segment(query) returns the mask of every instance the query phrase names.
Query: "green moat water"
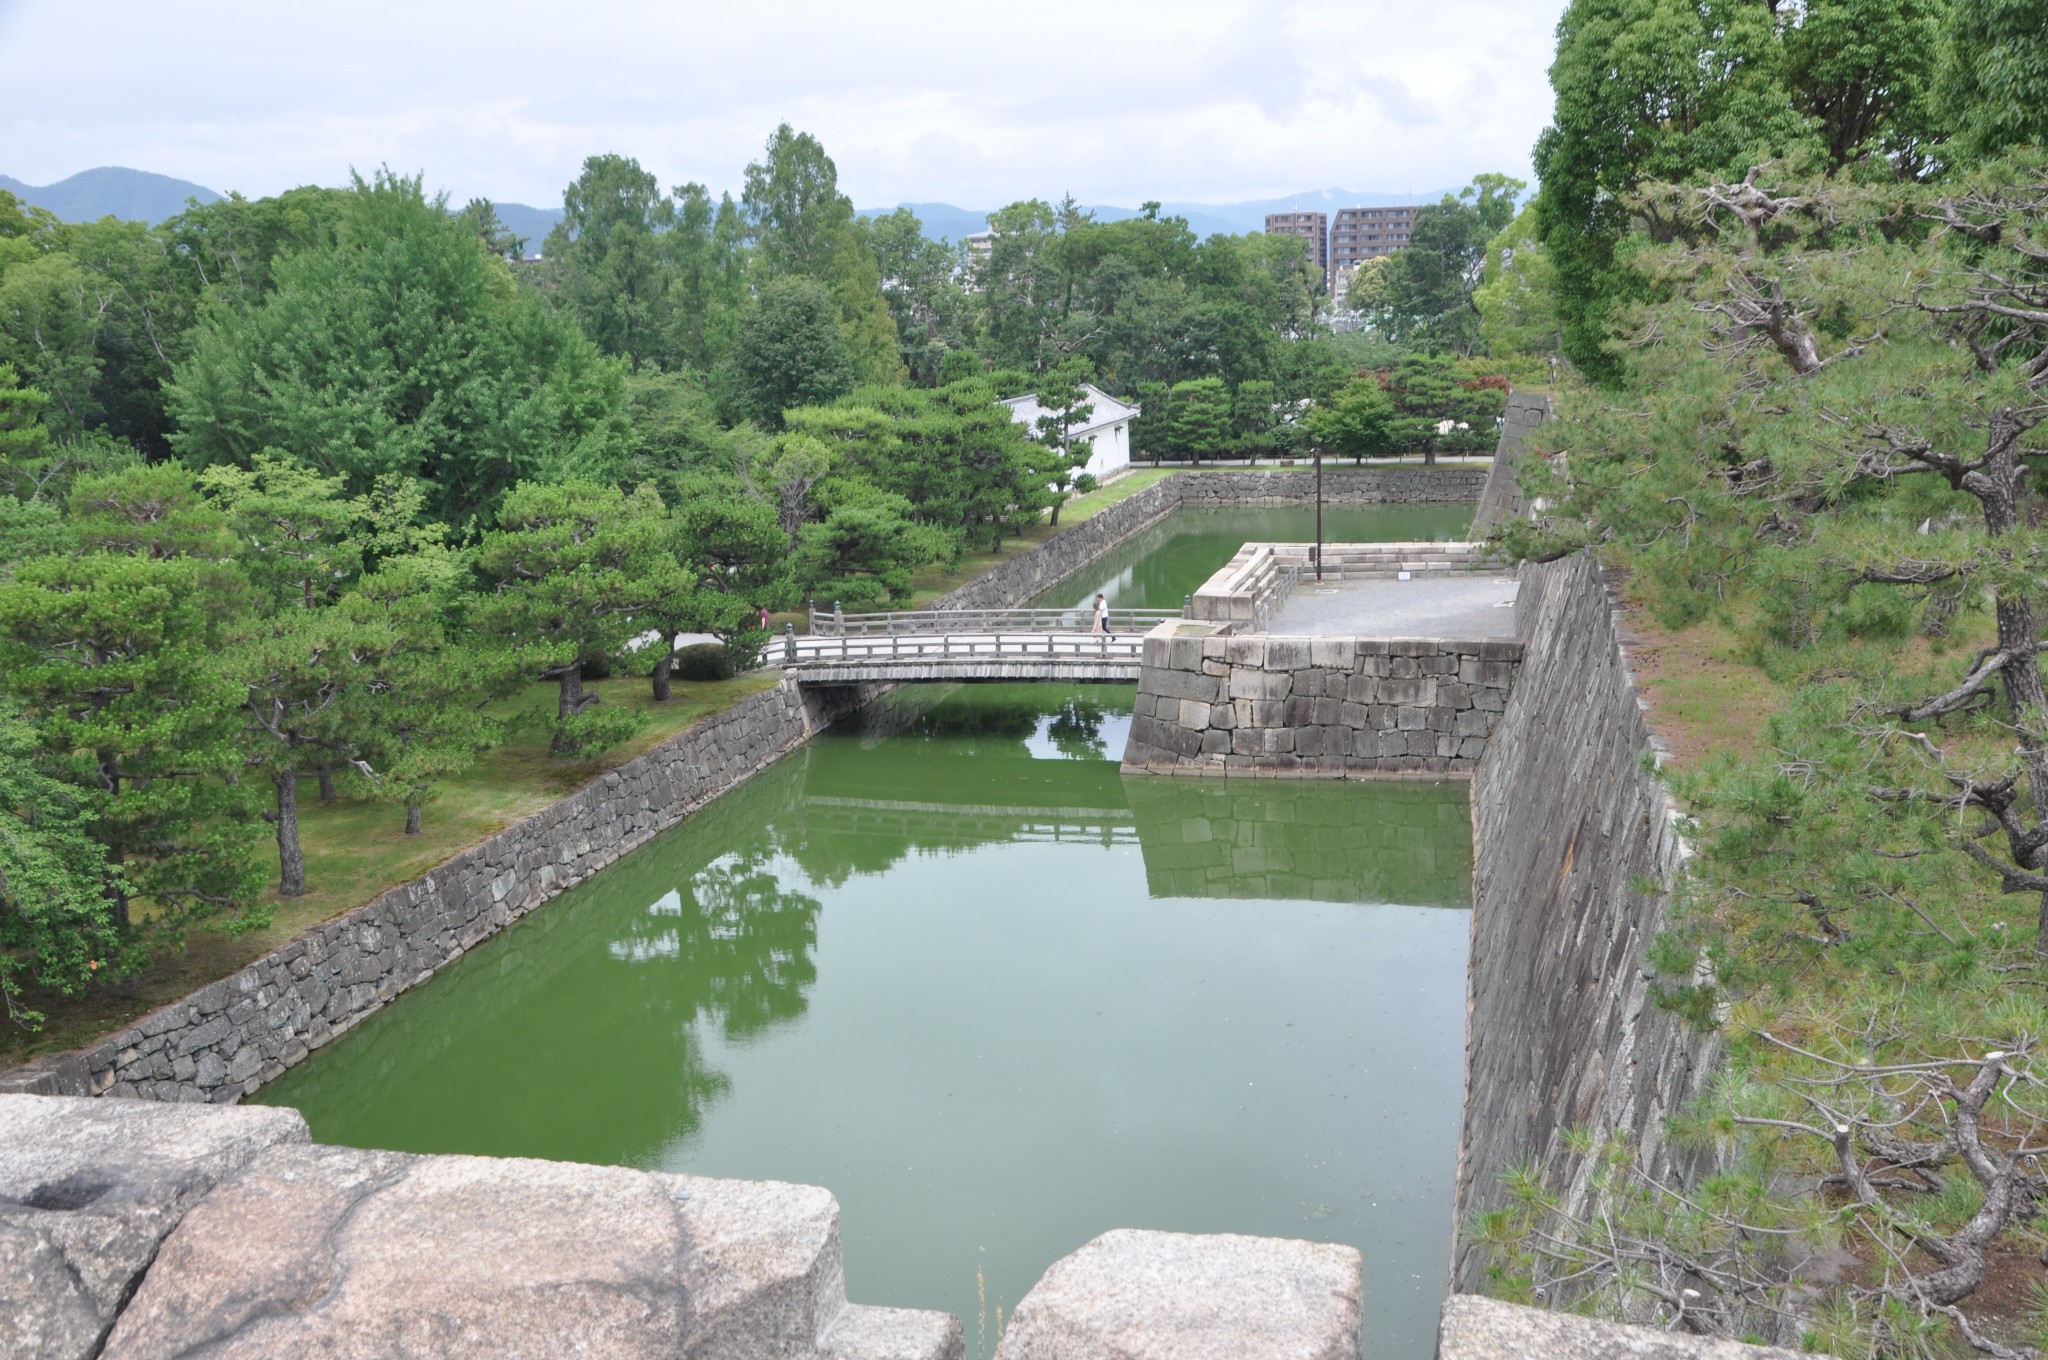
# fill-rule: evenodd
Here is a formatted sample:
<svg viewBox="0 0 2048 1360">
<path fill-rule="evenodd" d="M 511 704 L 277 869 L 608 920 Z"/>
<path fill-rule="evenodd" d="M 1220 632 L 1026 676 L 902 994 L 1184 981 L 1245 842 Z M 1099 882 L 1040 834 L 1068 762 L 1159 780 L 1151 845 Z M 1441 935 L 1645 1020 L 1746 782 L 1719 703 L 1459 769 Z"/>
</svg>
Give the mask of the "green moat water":
<svg viewBox="0 0 2048 1360">
<path fill-rule="evenodd" d="M 1246 542 L 1310 542 L 1315 538 L 1315 514 L 1312 507 L 1190 507 L 1181 509 L 1102 556 L 1083 571 L 1041 596 L 1038 602 L 1047 605 L 1083 604 L 1102 591 L 1114 607 L 1175 610 Z M 1474 507 L 1464 504 L 1424 503 L 1404 505 L 1326 505 L 1322 515 L 1325 542 L 1436 541 L 1462 538 L 1470 526 Z"/>
<path fill-rule="evenodd" d="M 826 1185 L 841 1200 L 849 1293 L 860 1302 L 941 1308 L 962 1315 L 975 1350 L 980 1271 L 989 1329 L 1052 1262 L 1112 1226 L 1346 1241 L 1365 1253 L 1365 1354 L 1419 1360 L 1429 1354 L 1447 1267 L 1463 1044 L 1471 828 L 1463 785 L 1125 779 L 1117 773 L 1133 692 L 1127 687 L 908 687 L 778 764 L 397 1001 L 263 1092 L 260 1100 L 301 1108 L 320 1141 L 420 1151 L 535 1156 Z M 1147 588 L 1185 594 L 1248 538 L 1294 536 L 1285 518 L 1235 510 L 1222 554 L 1189 552 Z"/>
</svg>

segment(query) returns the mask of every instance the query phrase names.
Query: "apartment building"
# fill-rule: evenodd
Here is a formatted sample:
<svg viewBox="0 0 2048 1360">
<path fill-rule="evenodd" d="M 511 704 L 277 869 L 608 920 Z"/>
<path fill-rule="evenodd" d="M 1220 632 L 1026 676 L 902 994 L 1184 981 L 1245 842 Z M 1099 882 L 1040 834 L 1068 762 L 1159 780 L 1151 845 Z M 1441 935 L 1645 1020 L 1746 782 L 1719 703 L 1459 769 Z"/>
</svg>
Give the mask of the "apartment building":
<svg viewBox="0 0 2048 1360">
<path fill-rule="evenodd" d="M 1391 253 L 1406 246 L 1420 205 L 1383 207 L 1352 207 L 1339 210 L 1329 233 L 1329 269 L 1332 274 L 1348 271 L 1364 261 Z"/>
<path fill-rule="evenodd" d="M 1309 242 L 1309 260 L 1317 267 L 1327 272 L 1329 265 L 1329 231 L 1327 214 L 1322 212 L 1297 211 L 1267 214 L 1265 218 L 1265 234 L 1289 234 L 1302 237 Z"/>
</svg>

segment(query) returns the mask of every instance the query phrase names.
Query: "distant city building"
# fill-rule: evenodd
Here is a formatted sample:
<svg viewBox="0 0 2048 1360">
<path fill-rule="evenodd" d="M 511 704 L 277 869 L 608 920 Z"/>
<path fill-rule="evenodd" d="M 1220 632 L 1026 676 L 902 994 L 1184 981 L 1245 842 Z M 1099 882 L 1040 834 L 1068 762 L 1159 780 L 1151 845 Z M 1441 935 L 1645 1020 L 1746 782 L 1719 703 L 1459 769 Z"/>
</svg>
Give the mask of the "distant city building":
<svg viewBox="0 0 2048 1360">
<path fill-rule="evenodd" d="M 1363 261 L 1389 254 L 1406 246 L 1420 205 L 1385 207 L 1352 207 L 1339 210 L 1330 233 L 1328 269 L 1332 273 L 1346 273 Z"/>
<path fill-rule="evenodd" d="M 1334 222 L 1323 212 L 1300 211 L 1267 214 L 1265 230 L 1269 234 L 1287 234 L 1301 237 L 1309 243 L 1310 260 L 1324 271 L 1326 290 L 1341 297 L 1351 272 L 1361 262 L 1389 254 L 1407 245 L 1419 204 L 1382 207 L 1351 207 L 1338 210 Z"/>
<path fill-rule="evenodd" d="M 991 229 L 965 235 L 961 241 L 966 250 L 966 256 L 964 285 L 969 292 L 979 291 L 981 273 L 992 257 L 993 242 L 997 233 Z"/>
<path fill-rule="evenodd" d="M 1130 465 L 1130 422 L 1143 413 L 1139 406 L 1120 402 L 1093 385 L 1083 383 L 1080 390 L 1089 398 L 1090 405 L 1070 432 L 1072 443 L 1090 445 L 1091 453 L 1084 470 L 1100 481 Z M 1038 420 L 1046 413 L 1038 404 L 1035 392 L 1003 400 L 1015 422 L 1024 426 L 1035 437 L 1039 436 Z"/>
<path fill-rule="evenodd" d="M 1329 265 L 1329 235 L 1327 214 L 1320 212 L 1297 211 L 1268 214 L 1265 219 L 1265 234 L 1289 234 L 1301 237 L 1309 243 L 1309 260 L 1318 268 L 1327 272 Z"/>
</svg>

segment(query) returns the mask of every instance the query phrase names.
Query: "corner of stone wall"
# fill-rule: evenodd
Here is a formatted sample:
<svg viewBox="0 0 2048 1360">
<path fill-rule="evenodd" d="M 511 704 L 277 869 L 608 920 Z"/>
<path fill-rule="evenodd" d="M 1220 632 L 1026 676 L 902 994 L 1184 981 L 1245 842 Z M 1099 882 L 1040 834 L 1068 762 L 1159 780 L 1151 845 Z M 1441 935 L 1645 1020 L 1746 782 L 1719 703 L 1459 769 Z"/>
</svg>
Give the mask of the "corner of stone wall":
<svg viewBox="0 0 2048 1360">
<path fill-rule="evenodd" d="M 1483 540 L 1491 530 L 1526 513 L 1529 504 L 1520 491 L 1519 481 L 1528 434 L 1553 414 L 1552 398 L 1545 392 L 1511 391 L 1492 465 L 1481 492 L 1469 535 L 1475 540 Z"/>
</svg>

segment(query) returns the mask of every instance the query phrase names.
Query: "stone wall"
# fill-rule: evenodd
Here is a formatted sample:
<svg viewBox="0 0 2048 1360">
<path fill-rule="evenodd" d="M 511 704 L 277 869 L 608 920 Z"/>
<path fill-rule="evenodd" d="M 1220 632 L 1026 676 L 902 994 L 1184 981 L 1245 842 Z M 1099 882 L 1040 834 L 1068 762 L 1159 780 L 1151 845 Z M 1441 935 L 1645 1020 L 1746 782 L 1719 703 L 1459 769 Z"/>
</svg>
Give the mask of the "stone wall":
<svg viewBox="0 0 2048 1360">
<path fill-rule="evenodd" d="M 980 576 L 935 600 L 930 607 L 936 610 L 1005 608 L 1034 598 L 1130 537 L 1168 514 L 1180 504 L 1182 476 L 1169 476 L 1012 558 L 1002 561 Z"/>
<path fill-rule="evenodd" d="M 1323 777 L 1468 771 L 1474 768 L 1509 700 L 1523 648 L 1519 641 L 1222 636 L 1212 626 L 1169 621 L 1148 634 L 1123 768 L 1126 772 Z"/>
<path fill-rule="evenodd" d="M 1457 1193 L 1456 1288 L 1477 1291 L 1484 1284 L 1484 1263 L 1464 1232 L 1476 1216 L 1503 1203 L 1502 1173 L 1528 1161 L 1567 1190 L 1571 1208 L 1585 1207 L 1590 1167 L 1565 1148 L 1568 1129 L 1621 1130 L 1638 1141 L 1643 1168 L 1660 1177 L 1675 1172 L 1664 1136 L 1664 1119 L 1695 1094 L 1719 1055 L 1715 1036 L 1696 1033 L 1652 1003 L 1645 951 L 1665 923 L 1665 899 L 1636 891 L 1637 881 L 1668 882 L 1686 858 L 1677 811 L 1644 759 L 1655 755 L 1599 566 L 1582 554 L 1553 564 L 1525 566 L 1515 609 L 1523 645 L 1520 676 L 1474 776 L 1474 916 L 1468 987 L 1466 1090 Z"/>
<path fill-rule="evenodd" d="M 239 971 L 147 1016 L 92 1049 L 52 1056 L 0 1076 L 0 1090 L 69 1095 L 109 1094 L 175 1101 L 232 1101 L 252 1092 L 512 922 L 614 862 L 872 698 L 872 689 L 802 689 L 787 679 L 689 730 L 426 873 L 315 929 Z"/>
<path fill-rule="evenodd" d="M 1552 414 L 1552 405 L 1547 392 L 1515 392 L 1510 395 L 1493 463 L 1480 494 L 1469 537 L 1482 540 L 1493 527 L 1522 515 L 1528 507 L 1518 485 L 1527 435 Z"/>
<path fill-rule="evenodd" d="M 1476 500 L 1483 490 L 1490 471 L 1482 466 L 1423 465 L 1346 467 L 1326 463 L 1323 472 L 1323 499 L 1330 503 L 1397 503 Z M 1275 470 L 1214 470 L 1181 472 L 1166 481 L 1179 484 L 1178 502 L 1191 505 L 1295 504 L 1315 499 L 1316 474 L 1312 467 Z"/>
</svg>

